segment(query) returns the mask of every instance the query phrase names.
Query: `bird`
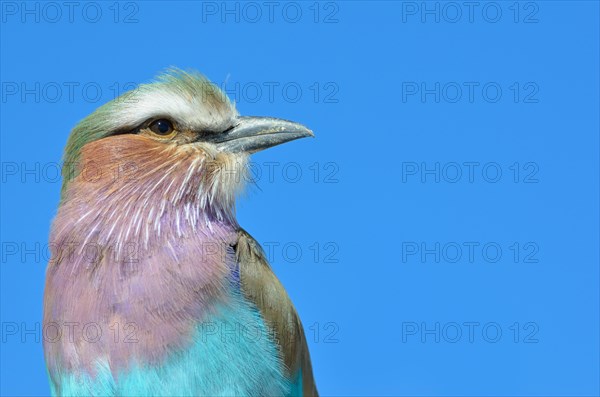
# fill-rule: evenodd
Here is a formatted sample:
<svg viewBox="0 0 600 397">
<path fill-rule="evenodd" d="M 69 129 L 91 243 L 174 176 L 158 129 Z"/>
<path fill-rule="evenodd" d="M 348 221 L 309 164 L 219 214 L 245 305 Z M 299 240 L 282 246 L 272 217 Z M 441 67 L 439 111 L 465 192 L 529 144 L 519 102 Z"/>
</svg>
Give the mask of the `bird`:
<svg viewBox="0 0 600 397">
<path fill-rule="evenodd" d="M 144 83 L 97 108 L 72 129 L 64 151 L 60 202 L 49 233 L 51 255 L 46 270 L 43 309 L 43 348 L 52 396 L 318 396 L 303 325 L 284 287 L 273 272 L 259 243 L 237 223 L 235 204 L 247 181 L 250 154 L 315 134 L 301 124 L 278 118 L 241 116 L 233 103 L 217 85 L 197 71 L 169 68 L 149 83 Z"/>
</svg>

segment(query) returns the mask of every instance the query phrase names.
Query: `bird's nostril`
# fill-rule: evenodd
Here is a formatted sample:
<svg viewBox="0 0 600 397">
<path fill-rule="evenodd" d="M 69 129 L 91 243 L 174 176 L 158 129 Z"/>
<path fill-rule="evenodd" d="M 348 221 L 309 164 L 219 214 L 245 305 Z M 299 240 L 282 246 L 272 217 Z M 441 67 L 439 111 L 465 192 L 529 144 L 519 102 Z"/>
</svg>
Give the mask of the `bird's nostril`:
<svg viewBox="0 0 600 397">
<path fill-rule="evenodd" d="M 223 134 L 227 134 L 228 133 L 238 126 L 239 124 L 240 123 L 236 124 L 235 124 L 223 131 L 222 132 Z"/>
<path fill-rule="evenodd" d="M 239 123 L 236 123 L 224 130 L 218 130 L 214 129 L 199 131 L 195 140 L 195 142 L 201 141 L 214 142 L 220 142 L 226 139 L 225 137 L 239 125 Z"/>
</svg>

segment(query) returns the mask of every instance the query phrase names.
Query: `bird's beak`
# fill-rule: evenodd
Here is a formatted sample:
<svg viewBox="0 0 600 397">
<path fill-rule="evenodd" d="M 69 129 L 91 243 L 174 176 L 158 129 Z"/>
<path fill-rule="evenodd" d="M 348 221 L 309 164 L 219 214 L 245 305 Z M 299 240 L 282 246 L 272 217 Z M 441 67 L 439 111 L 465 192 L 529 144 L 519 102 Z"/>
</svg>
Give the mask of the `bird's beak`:
<svg viewBox="0 0 600 397">
<path fill-rule="evenodd" d="M 236 117 L 236 121 L 233 127 L 221 133 L 211 136 L 208 141 L 215 143 L 220 150 L 232 153 L 242 152 L 253 153 L 293 140 L 306 137 L 315 137 L 312 131 L 300 124 L 281 119 L 265 117 L 240 117 Z"/>
</svg>

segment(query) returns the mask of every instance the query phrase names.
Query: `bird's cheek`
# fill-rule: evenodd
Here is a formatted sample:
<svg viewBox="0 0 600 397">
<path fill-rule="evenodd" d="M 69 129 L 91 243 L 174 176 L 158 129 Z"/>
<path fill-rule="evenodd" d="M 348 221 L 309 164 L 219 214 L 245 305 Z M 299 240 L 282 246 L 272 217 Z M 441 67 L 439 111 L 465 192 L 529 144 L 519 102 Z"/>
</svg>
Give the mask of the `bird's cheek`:
<svg viewBox="0 0 600 397">
<path fill-rule="evenodd" d="M 226 190 L 236 190 L 242 186 L 248 179 L 248 155 L 238 155 L 230 153 L 219 152 L 213 160 L 207 164 L 211 173 L 222 185 Z"/>
<path fill-rule="evenodd" d="M 237 153 L 219 152 L 215 160 L 219 162 L 229 170 L 233 170 L 239 172 L 246 169 L 248 167 L 249 159 L 249 155 L 242 153 Z"/>
<path fill-rule="evenodd" d="M 207 160 L 214 160 L 218 156 L 220 152 L 215 145 L 209 143 L 203 142 L 194 142 L 186 144 L 180 146 L 180 150 L 181 150 Z"/>
</svg>

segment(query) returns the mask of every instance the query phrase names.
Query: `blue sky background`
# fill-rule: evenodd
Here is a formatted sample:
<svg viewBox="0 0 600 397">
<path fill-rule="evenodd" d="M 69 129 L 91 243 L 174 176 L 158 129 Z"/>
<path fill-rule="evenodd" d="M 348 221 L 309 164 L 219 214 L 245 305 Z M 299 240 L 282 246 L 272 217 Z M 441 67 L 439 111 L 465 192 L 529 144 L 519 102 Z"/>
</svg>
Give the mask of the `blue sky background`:
<svg viewBox="0 0 600 397">
<path fill-rule="evenodd" d="M 595 396 L 599 394 L 599 138 L 599 10 L 597 2 L 481 2 L 471 10 L 462 2 L 305 2 L 203 3 L 150 1 L 146 2 L 78 2 L 72 10 L 64 3 L 2 2 L 1 39 L 1 274 L 1 395 L 48 395 L 48 388 L 39 330 L 49 227 L 56 210 L 61 185 L 55 173 L 70 129 L 82 118 L 135 83 L 146 82 L 167 66 L 197 69 L 224 86 L 242 114 L 275 116 L 300 121 L 314 130 L 318 138 L 290 143 L 253 156 L 256 183 L 239 202 L 239 222 L 271 251 L 271 264 L 295 303 L 305 325 L 319 389 L 323 395 L 486 396 Z"/>
</svg>

